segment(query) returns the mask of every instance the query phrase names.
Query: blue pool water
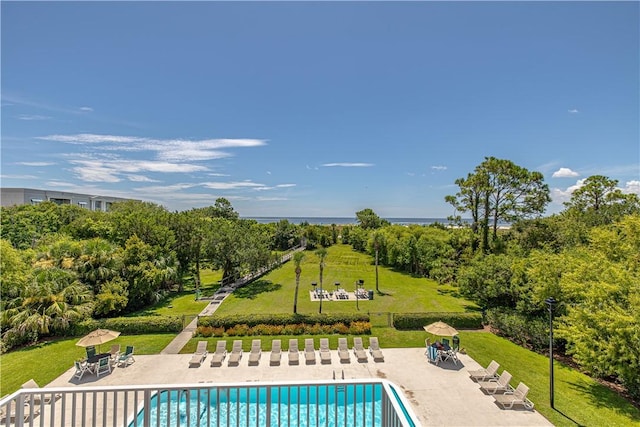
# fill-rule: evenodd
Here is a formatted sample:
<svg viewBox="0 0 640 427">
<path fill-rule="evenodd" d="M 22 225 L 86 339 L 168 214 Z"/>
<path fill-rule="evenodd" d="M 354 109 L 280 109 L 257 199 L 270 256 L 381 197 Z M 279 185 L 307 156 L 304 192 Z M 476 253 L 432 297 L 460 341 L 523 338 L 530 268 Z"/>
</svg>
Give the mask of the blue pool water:
<svg viewBox="0 0 640 427">
<path fill-rule="evenodd" d="M 382 426 L 382 384 L 348 384 L 344 385 L 304 385 L 240 387 L 216 387 L 204 389 L 163 391 L 152 397 L 149 409 L 152 427 L 189 426 L 231 427 L 248 425 L 264 427 L 279 426 L 322 427 L 326 426 L 345 427 L 357 427 Z M 141 410 L 136 419 L 137 425 L 143 425 L 144 414 Z M 129 427 L 135 425 L 133 419 Z"/>
</svg>

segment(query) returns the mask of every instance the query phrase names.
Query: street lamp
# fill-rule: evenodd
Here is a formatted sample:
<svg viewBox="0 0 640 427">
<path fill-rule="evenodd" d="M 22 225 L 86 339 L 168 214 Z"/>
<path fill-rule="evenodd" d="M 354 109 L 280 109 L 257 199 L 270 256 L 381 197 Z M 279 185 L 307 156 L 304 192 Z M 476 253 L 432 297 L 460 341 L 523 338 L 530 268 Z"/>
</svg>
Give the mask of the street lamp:
<svg viewBox="0 0 640 427">
<path fill-rule="evenodd" d="M 550 297 L 545 300 L 545 302 L 548 306 L 550 331 L 549 340 L 549 348 L 550 370 L 550 405 L 553 410 L 554 408 L 554 379 L 553 356 L 553 314 L 554 308 L 557 302 L 553 297 Z"/>
<path fill-rule="evenodd" d="M 356 301 L 356 307 L 359 312 L 359 304 L 358 287 L 358 282 L 355 282 L 355 289 L 354 294 Z"/>
</svg>

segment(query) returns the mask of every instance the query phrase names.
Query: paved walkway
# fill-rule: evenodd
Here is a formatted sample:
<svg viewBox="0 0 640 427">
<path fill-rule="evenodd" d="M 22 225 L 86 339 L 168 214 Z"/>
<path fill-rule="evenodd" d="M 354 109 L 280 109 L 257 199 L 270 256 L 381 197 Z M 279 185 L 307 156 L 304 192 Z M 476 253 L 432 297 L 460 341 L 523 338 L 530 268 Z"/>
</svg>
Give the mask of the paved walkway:
<svg viewBox="0 0 640 427">
<path fill-rule="evenodd" d="M 332 358 L 331 363 L 321 364 L 318 356 L 315 364 L 306 364 L 304 356 L 300 354 L 300 365 L 289 365 L 287 353 L 283 351 L 280 366 L 270 366 L 270 352 L 263 352 L 258 364 L 249 366 L 246 351 L 238 366 L 229 366 L 226 359 L 221 367 L 210 367 L 212 357 L 210 353 L 200 367 L 189 367 L 190 354 L 136 355 L 134 363 L 126 367 L 115 367 L 112 373 L 97 378 L 93 374 L 85 375 L 80 382 L 73 378 L 74 368 L 70 369 L 45 387 L 109 386 L 157 384 L 193 384 L 197 387 L 230 383 L 244 383 L 248 381 L 266 381 L 271 382 L 342 379 L 343 372 L 345 380 L 357 378 L 384 378 L 396 384 L 402 392 L 422 425 L 473 426 L 548 426 L 553 425 L 536 411 L 520 409 L 506 410 L 499 407 L 492 396 L 483 393 L 477 384 L 469 378 L 468 371 L 480 368 L 479 364 L 467 355 L 460 355 L 460 364 L 454 365 L 448 361 L 437 367 L 427 361 L 423 348 L 383 349 L 384 362 L 374 362 L 370 356 L 366 362 L 358 363 L 351 351 L 350 363 L 340 363 L 336 350 L 331 350 Z M 527 384 L 534 388 L 544 387 L 544 384 Z"/>
</svg>

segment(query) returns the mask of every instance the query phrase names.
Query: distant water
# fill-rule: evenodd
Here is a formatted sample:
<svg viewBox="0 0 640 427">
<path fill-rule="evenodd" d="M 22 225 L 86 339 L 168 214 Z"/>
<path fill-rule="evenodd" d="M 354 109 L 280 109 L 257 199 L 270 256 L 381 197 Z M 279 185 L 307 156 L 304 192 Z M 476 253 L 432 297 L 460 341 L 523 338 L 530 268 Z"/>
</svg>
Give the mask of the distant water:
<svg viewBox="0 0 640 427">
<path fill-rule="evenodd" d="M 333 224 L 340 225 L 356 225 L 358 223 L 355 217 L 245 217 L 245 219 L 250 219 L 255 220 L 259 223 L 276 223 L 282 220 L 288 220 L 290 223 L 295 224 L 306 223 L 314 225 L 329 225 Z M 447 224 L 450 222 L 445 218 L 384 218 L 392 224 L 405 225 L 417 224 L 418 225 L 427 225 L 436 223 Z"/>
</svg>

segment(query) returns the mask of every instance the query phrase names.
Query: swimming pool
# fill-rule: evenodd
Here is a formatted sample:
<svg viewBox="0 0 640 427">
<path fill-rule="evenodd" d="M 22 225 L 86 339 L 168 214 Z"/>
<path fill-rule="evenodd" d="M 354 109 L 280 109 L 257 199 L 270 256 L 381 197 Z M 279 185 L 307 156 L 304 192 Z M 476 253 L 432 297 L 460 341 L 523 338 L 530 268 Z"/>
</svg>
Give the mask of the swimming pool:
<svg viewBox="0 0 640 427">
<path fill-rule="evenodd" d="M 142 426 L 147 416 L 152 427 L 197 426 L 223 427 L 252 426 L 260 427 L 279 426 L 322 427 L 326 426 L 345 427 L 362 427 L 415 426 L 411 413 L 389 381 L 364 381 L 358 382 L 263 384 L 257 383 L 253 385 L 241 384 L 162 390 L 151 397 L 148 407 L 140 410 L 135 418 L 131 420 L 129 427 Z"/>
</svg>

